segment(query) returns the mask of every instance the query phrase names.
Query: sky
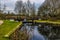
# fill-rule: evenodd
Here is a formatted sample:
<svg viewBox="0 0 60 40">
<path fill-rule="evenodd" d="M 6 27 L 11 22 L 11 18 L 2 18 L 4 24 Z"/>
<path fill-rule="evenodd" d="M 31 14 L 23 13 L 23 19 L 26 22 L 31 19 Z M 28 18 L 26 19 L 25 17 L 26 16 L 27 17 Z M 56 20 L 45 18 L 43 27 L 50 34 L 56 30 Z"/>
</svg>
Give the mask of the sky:
<svg viewBox="0 0 60 40">
<path fill-rule="evenodd" d="M 13 9 L 14 11 L 15 5 L 15 4 L 17 0 L 0 0 L 0 3 L 3 4 L 1 5 L 6 4 L 6 10 L 12 11 Z M 36 7 L 38 7 L 46 0 L 30 0 L 32 4 L 34 1 L 36 5 Z M 27 2 L 27 0 L 22 0 L 23 2 Z"/>
</svg>

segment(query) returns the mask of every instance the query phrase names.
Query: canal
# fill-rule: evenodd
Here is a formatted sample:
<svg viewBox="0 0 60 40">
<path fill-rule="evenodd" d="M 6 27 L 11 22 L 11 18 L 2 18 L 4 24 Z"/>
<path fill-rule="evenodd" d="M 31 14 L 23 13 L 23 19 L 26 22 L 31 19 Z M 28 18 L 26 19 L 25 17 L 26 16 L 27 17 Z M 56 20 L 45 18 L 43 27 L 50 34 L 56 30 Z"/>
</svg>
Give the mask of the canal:
<svg viewBox="0 0 60 40">
<path fill-rule="evenodd" d="M 24 23 L 23 26 L 20 31 L 25 32 L 25 35 L 28 36 L 27 40 L 48 40 L 48 38 L 46 36 L 42 35 L 38 29 L 38 25 L 33 24 L 32 26 L 32 23 Z M 25 37 L 24 36 L 24 38 L 25 38 Z"/>
<path fill-rule="evenodd" d="M 20 28 L 20 33 L 23 35 L 21 37 L 23 38 L 20 40 L 24 40 L 22 39 L 27 40 L 60 40 L 60 30 L 59 32 L 60 28 L 56 28 L 48 25 L 34 24 L 30 23 L 24 23 L 21 29 Z M 22 31 L 23 33 L 24 34 L 21 33 Z"/>
</svg>

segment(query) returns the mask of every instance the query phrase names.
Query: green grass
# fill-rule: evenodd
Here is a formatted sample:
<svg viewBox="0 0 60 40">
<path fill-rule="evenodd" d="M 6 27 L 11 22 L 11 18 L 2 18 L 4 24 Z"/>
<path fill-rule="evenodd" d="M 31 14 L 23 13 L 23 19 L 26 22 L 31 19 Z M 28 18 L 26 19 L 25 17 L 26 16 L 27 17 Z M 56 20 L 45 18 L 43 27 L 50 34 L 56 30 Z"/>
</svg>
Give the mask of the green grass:
<svg viewBox="0 0 60 40">
<path fill-rule="evenodd" d="M 4 35 L 8 34 L 8 33 L 14 29 L 16 27 L 18 27 L 16 26 L 20 24 L 20 22 L 11 21 L 7 20 L 4 20 L 4 22 L 1 26 L 0 24 L 0 40 L 9 40 L 9 39 L 4 37 Z"/>
<path fill-rule="evenodd" d="M 50 23 L 56 25 L 56 24 L 60 25 L 60 20 L 53 21 L 51 20 L 34 20 L 34 22 L 43 23 Z"/>
</svg>

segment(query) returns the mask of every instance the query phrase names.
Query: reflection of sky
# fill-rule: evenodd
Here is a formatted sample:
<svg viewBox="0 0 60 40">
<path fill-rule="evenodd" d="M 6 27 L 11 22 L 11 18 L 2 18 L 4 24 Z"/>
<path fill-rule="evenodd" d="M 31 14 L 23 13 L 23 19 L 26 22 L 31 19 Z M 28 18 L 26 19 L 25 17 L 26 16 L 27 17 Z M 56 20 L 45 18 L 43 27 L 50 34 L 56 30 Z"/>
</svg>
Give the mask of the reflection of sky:
<svg viewBox="0 0 60 40">
<path fill-rule="evenodd" d="M 15 6 L 15 2 L 18 0 L 0 0 L 0 1 L 2 4 L 6 4 L 7 8 L 7 10 L 13 10 Z M 36 3 L 36 7 L 37 7 L 43 3 L 45 1 L 43 0 L 30 0 L 32 4 L 34 1 Z M 21 1 L 26 2 L 28 0 L 23 0 Z"/>
<path fill-rule="evenodd" d="M 44 36 L 40 34 L 38 30 L 38 26 L 32 26 L 35 28 L 33 28 L 30 26 L 26 26 L 27 32 L 28 33 L 29 33 L 30 38 L 31 36 L 30 40 L 45 40 Z M 29 29 L 30 29 L 30 30 L 29 31 Z"/>
</svg>

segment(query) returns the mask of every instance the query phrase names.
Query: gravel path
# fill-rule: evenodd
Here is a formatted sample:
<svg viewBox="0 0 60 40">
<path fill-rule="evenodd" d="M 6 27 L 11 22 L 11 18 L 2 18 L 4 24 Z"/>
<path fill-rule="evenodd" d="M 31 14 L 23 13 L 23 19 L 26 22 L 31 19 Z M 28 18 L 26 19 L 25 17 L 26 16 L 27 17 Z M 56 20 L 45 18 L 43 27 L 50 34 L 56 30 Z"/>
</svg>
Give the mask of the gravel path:
<svg viewBox="0 0 60 40">
<path fill-rule="evenodd" d="M 3 22 L 2 19 L 1 21 L 0 19 L 0 26 Z"/>
</svg>

